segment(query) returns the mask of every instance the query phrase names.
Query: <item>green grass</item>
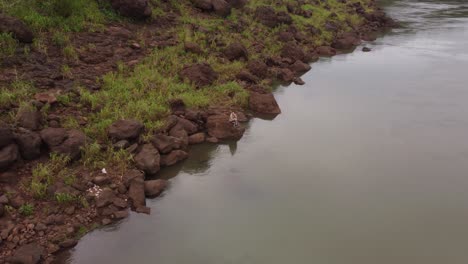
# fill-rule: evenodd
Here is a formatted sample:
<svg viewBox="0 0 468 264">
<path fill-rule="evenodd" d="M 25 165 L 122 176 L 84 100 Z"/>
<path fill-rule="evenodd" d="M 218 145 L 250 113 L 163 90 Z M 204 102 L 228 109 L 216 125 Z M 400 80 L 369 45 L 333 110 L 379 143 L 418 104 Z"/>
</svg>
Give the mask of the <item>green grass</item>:
<svg viewBox="0 0 468 264">
<path fill-rule="evenodd" d="M 70 157 L 55 154 L 51 154 L 50 158 L 47 162 L 38 164 L 32 171 L 32 178 L 30 184 L 29 189 L 32 195 L 37 198 L 46 198 L 47 194 L 47 190 L 50 185 L 54 184 L 57 180 L 61 180 L 65 181 L 71 177 L 74 177 L 71 169 L 67 167 L 70 161 Z"/>
<path fill-rule="evenodd" d="M 15 52 L 18 45 L 18 40 L 14 39 L 12 35 L 8 33 L 0 33 L 0 59 L 14 55 Z"/>
<path fill-rule="evenodd" d="M 246 67 L 246 61 L 228 61 L 219 56 L 228 44 L 241 41 L 249 52 L 250 59 L 263 59 L 267 56 L 279 56 L 284 44 L 277 40 L 278 33 L 287 29 L 289 25 L 280 25 L 273 29 L 265 26 L 257 21 L 253 13 L 234 9 L 227 18 L 197 13 L 189 0 L 180 1 L 169 0 L 173 12 L 179 15 L 179 22 L 171 28 L 165 28 L 164 33 L 178 36 L 179 45 L 155 50 L 131 70 L 122 62 L 117 64 L 117 70 L 100 78 L 101 90 L 91 91 L 83 87 L 78 98 L 65 94 L 57 98 L 61 107 L 71 106 L 82 109 L 89 122 L 83 128 L 74 116 L 63 117 L 62 125 L 67 128 L 83 129 L 88 136 L 99 143 L 90 144 L 84 148 L 81 163 L 88 168 L 97 169 L 112 165 L 118 171 L 124 171 L 131 161 L 131 155 L 123 151 L 114 151 L 106 135 L 107 127 L 118 119 L 135 119 L 144 123 L 148 134 L 164 126 L 164 120 L 170 113 L 169 102 L 174 99 L 182 99 L 189 108 L 203 109 L 212 105 L 239 106 L 247 106 L 249 93 L 236 81 L 236 75 Z M 51 43 L 61 48 L 65 60 L 61 70 L 64 78 L 73 78 L 73 70 L 70 66 L 78 57 L 78 50 L 94 49 L 92 44 L 81 47 L 75 47 L 70 39 L 71 32 L 100 29 L 107 22 L 121 19 L 110 7 L 106 0 L 0 0 L 0 9 L 25 21 L 40 37 L 34 40 L 32 49 L 47 54 L 47 43 Z M 286 3 L 295 3 L 301 10 L 311 10 L 313 14 L 309 18 L 292 14 L 293 26 L 304 33 L 307 43 L 312 43 L 317 46 L 330 44 L 335 35 L 348 30 L 364 21 L 357 15 L 347 13 L 347 5 L 335 0 L 321 1 L 317 4 L 299 4 L 292 0 L 251 0 L 247 6 L 253 10 L 260 6 L 271 6 L 278 11 L 287 11 Z M 33 178 L 30 187 L 35 197 L 44 197 L 48 186 L 58 179 L 67 179 L 69 173 L 60 158 L 54 157 L 48 162 L 37 166 L 33 171 Z M 178 74 L 185 65 L 204 62 L 209 63 L 219 75 L 219 79 L 209 87 L 198 88 L 182 80 Z M 29 83 L 18 81 L 8 87 L 1 87 L 0 108 L 14 104 L 18 105 L 23 101 L 30 99 L 35 90 Z M 9 56 L 15 52 L 18 44 L 10 35 L 0 34 L 0 53 Z M 163 16 L 167 10 L 166 4 L 156 0 L 152 0 L 154 19 Z M 187 53 L 184 48 L 184 42 L 193 42 L 198 44 L 205 53 L 201 55 Z M 325 30 L 326 22 L 333 22 L 342 26 L 338 33 Z M 143 31 L 137 34 L 139 43 L 145 47 Z M 315 27 L 321 33 L 316 35 L 309 34 L 310 27 Z M 232 30 L 231 25 L 247 25 L 240 30 Z M 254 43 L 263 45 L 262 53 L 255 50 Z M 366 7 L 367 0 L 350 0 L 346 2 L 360 2 Z M 205 29 L 193 31 L 193 24 Z"/>
<path fill-rule="evenodd" d="M 29 216 L 33 214 L 34 212 L 34 205 L 28 203 L 24 203 L 26 204 L 21 205 L 18 210 L 19 213 L 24 216 Z"/>
<path fill-rule="evenodd" d="M 12 105 L 18 105 L 32 96 L 36 90 L 32 84 L 32 83 L 25 81 L 14 81 L 10 86 L 6 87 L 0 87 L 0 108 L 4 108 L 8 107 Z"/>
<path fill-rule="evenodd" d="M 39 1 L 35 0 L 0 0 L 0 9 L 8 14 L 19 18 L 31 27 L 34 31 L 39 32 L 49 31 L 55 29 L 66 32 L 81 31 L 86 28 L 96 28 L 102 26 L 106 19 L 114 17 L 113 12 L 109 10 L 109 6 L 105 1 L 85 0 L 43 0 Z"/>
<path fill-rule="evenodd" d="M 71 203 L 77 201 L 77 197 L 74 196 L 70 194 L 66 193 L 55 193 L 55 200 L 60 204 L 64 204 Z"/>
</svg>

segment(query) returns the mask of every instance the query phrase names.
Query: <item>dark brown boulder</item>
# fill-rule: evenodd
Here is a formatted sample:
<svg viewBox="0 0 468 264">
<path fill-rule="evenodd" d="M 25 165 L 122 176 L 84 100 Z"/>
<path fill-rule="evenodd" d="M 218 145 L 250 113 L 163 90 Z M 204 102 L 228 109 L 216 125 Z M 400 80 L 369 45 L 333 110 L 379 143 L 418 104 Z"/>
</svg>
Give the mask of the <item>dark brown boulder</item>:
<svg viewBox="0 0 468 264">
<path fill-rule="evenodd" d="M 296 61 L 296 62 L 291 65 L 290 65 L 289 69 L 293 72 L 294 72 L 296 76 L 299 76 L 307 72 L 311 69 L 311 67 L 310 65 L 299 60 Z"/>
<path fill-rule="evenodd" d="M 343 50 L 349 50 L 353 48 L 361 43 L 359 36 L 353 33 L 346 33 L 336 40 L 334 42 L 332 45 L 333 48 Z"/>
<path fill-rule="evenodd" d="M 203 50 L 202 49 L 198 44 L 191 42 L 186 42 L 184 45 L 185 51 L 188 52 L 196 54 L 203 54 Z"/>
<path fill-rule="evenodd" d="M 239 42 L 235 42 L 227 46 L 225 50 L 224 49 L 224 54 L 226 57 L 227 58 L 232 61 L 236 60 L 245 59 L 247 62 L 248 58 L 248 52 L 246 48 L 243 44 Z"/>
<path fill-rule="evenodd" d="M 173 129 L 169 132 L 170 137 L 171 136 L 179 139 L 181 143 L 181 149 L 185 149 L 188 145 L 188 135 L 187 131 L 186 131 L 182 129 L 177 130 Z"/>
<path fill-rule="evenodd" d="M 199 132 L 201 133 L 192 134 L 194 135 L 189 136 L 189 144 L 199 144 L 204 142 L 206 138 L 206 136 L 204 132 Z"/>
<path fill-rule="evenodd" d="M 161 156 L 161 166 L 171 166 L 179 162 L 188 158 L 188 153 L 184 151 L 180 150 L 175 150 L 166 155 Z"/>
<path fill-rule="evenodd" d="M 42 119 L 41 114 L 39 111 L 33 108 L 26 108 L 28 109 L 23 109 L 19 111 L 16 117 L 18 124 L 19 127 L 22 127 L 33 131 L 38 130 L 41 124 Z"/>
<path fill-rule="evenodd" d="M 42 139 L 46 144 L 49 148 L 51 148 L 59 145 L 63 143 L 67 137 L 67 130 L 63 128 L 46 128 L 39 132 Z"/>
<path fill-rule="evenodd" d="M 236 127 L 231 123 L 229 121 L 229 116 L 226 114 L 218 114 L 216 115 L 212 115 L 208 117 L 206 125 L 207 126 L 208 134 L 212 137 L 222 140 L 236 140 L 240 139 L 244 135 L 245 129 L 241 127 Z"/>
<path fill-rule="evenodd" d="M 195 84 L 196 86 L 201 87 L 210 85 L 218 79 L 218 75 L 209 64 L 205 63 L 199 63 L 184 67 L 180 73 L 181 78 Z"/>
<path fill-rule="evenodd" d="M 171 152 L 172 150 L 179 149 L 183 146 L 183 143 L 181 139 L 174 137 L 161 134 L 157 134 L 151 139 L 151 143 L 158 149 L 160 153 L 165 154 Z"/>
<path fill-rule="evenodd" d="M 198 130 L 198 126 L 193 122 L 189 120 L 182 118 L 177 117 L 177 122 L 175 126 L 171 128 L 171 131 L 180 130 L 185 130 L 189 135 L 192 134 L 196 133 Z"/>
<path fill-rule="evenodd" d="M 141 123 L 135 120 L 119 120 L 115 122 L 108 128 L 108 136 L 117 141 L 120 140 L 130 140 L 138 138 L 143 131 L 145 126 Z"/>
<path fill-rule="evenodd" d="M 137 19 L 142 19 L 150 17 L 152 13 L 152 10 L 148 0 L 111 0 L 112 7 L 122 15 L 125 16 Z"/>
<path fill-rule="evenodd" d="M 59 145 L 51 147 L 51 151 L 62 155 L 69 156 L 71 160 L 78 160 L 81 156 L 81 151 L 82 147 L 84 147 L 87 142 L 87 138 L 85 134 L 82 132 L 78 130 L 73 129 L 68 131 L 67 132 L 66 139 Z"/>
<path fill-rule="evenodd" d="M 305 62 L 306 55 L 302 48 L 293 42 L 287 42 L 283 47 L 281 51 L 281 56 L 284 58 L 292 59 L 294 61 L 299 60 Z"/>
<path fill-rule="evenodd" d="M 247 65 L 247 69 L 253 74 L 261 78 L 263 78 L 267 77 L 268 71 L 268 67 L 266 63 L 264 61 L 260 60 L 251 60 Z"/>
<path fill-rule="evenodd" d="M 45 249 L 39 245 L 35 243 L 30 243 L 32 244 L 27 244 L 20 247 L 16 250 L 13 256 L 8 259 L 8 263 L 9 262 L 13 264 L 37 264 L 41 262 L 47 255 Z"/>
<path fill-rule="evenodd" d="M 160 155 L 157 149 L 151 144 L 144 144 L 141 149 L 138 153 L 134 158 L 135 163 L 136 167 L 148 174 L 153 175 L 157 173 L 160 169 Z"/>
<path fill-rule="evenodd" d="M 337 52 L 336 51 L 334 48 L 327 46 L 319 46 L 321 47 L 317 47 L 315 51 L 320 56 L 332 56 L 336 55 Z"/>
<path fill-rule="evenodd" d="M 218 15 L 221 16 L 225 17 L 231 14 L 231 9 L 232 8 L 230 4 L 224 0 L 212 0 L 212 4 L 214 12 Z"/>
<path fill-rule="evenodd" d="M 59 246 L 64 249 L 66 249 L 71 248 L 76 246 L 78 242 L 76 239 L 69 238 L 67 239 L 63 240 L 65 241 L 60 242 Z"/>
<path fill-rule="evenodd" d="M 148 197 L 156 197 L 160 195 L 164 190 L 167 186 L 167 181 L 162 179 L 156 179 L 158 180 L 153 180 L 145 181 L 144 184 L 145 195 Z"/>
<path fill-rule="evenodd" d="M 41 150 L 42 140 L 39 133 L 34 132 L 26 129 L 20 128 L 15 135 L 15 139 L 17 143 L 22 157 L 27 160 L 32 160 L 37 158 L 41 155 Z"/>
<path fill-rule="evenodd" d="M 234 8 L 235 8 L 239 9 L 244 7 L 248 2 L 248 0 L 225 0 Z"/>
<path fill-rule="evenodd" d="M 259 6 L 255 11 L 255 17 L 258 21 L 266 26 L 274 28 L 280 24 L 277 17 L 275 10 L 271 7 L 267 6 Z"/>
<path fill-rule="evenodd" d="M 0 13 L 0 33 L 11 33 L 15 38 L 21 42 L 26 43 L 32 43 L 34 38 L 34 36 L 31 30 L 20 20 L 16 18 L 8 16 L 4 14 Z"/>
<path fill-rule="evenodd" d="M 132 203 L 133 208 L 135 209 L 146 206 L 145 187 L 144 180 L 141 178 L 134 178 L 130 183 L 130 185 L 128 195 Z"/>
<path fill-rule="evenodd" d="M 126 171 L 122 178 L 122 181 L 125 187 L 128 188 L 129 188 L 131 182 L 135 179 L 139 179 L 144 180 L 145 176 L 143 172 L 136 169 L 134 169 Z"/>
<path fill-rule="evenodd" d="M 12 143 L 14 136 L 10 126 L 0 121 L 0 149 Z"/>
<path fill-rule="evenodd" d="M 288 68 L 279 68 L 277 72 L 277 76 L 278 80 L 284 83 L 290 83 L 294 80 L 296 76 L 295 76 L 294 72 L 293 72 Z"/>
<path fill-rule="evenodd" d="M 261 93 L 252 92 L 250 95 L 249 101 L 249 105 L 250 109 L 258 113 L 267 114 L 280 114 L 281 112 L 280 108 L 277 102 L 272 93 L 260 94 Z"/>
<path fill-rule="evenodd" d="M 282 11 L 278 12 L 277 11 L 276 17 L 277 15 L 277 20 L 279 23 L 280 24 L 285 24 L 289 25 L 292 24 L 293 21 L 291 16 L 286 12 Z"/>
<path fill-rule="evenodd" d="M 96 198 L 96 206 L 99 208 L 101 208 L 109 205 L 113 203 L 113 202 L 116 198 L 116 196 L 113 191 L 109 188 L 103 188 L 99 195 Z"/>
<path fill-rule="evenodd" d="M 0 149 L 0 171 L 2 171 L 8 169 L 14 162 L 18 160 L 19 156 L 19 153 L 18 148 L 16 144 L 11 144 L 9 145 L 4 147 Z"/>
<path fill-rule="evenodd" d="M 251 73 L 247 70 L 241 70 L 237 75 L 236 73 L 236 78 L 239 80 L 249 83 L 255 84 L 259 82 L 259 81 L 258 77 L 257 77 Z"/>
<path fill-rule="evenodd" d="M 294 41 L 295 37 L 294 39 L 294 34 L 290 32 L 286 31 L 282 31 L 278 33 L 278 40 L 282 42 L 287 42 Z"/>
<path fill-rule="evenodd" d="M 213 9 L 213 7 L 212 0 L 191 0 L 195 7 L 196 7 L 204 11 L 209 11 Z"/>
</svg>

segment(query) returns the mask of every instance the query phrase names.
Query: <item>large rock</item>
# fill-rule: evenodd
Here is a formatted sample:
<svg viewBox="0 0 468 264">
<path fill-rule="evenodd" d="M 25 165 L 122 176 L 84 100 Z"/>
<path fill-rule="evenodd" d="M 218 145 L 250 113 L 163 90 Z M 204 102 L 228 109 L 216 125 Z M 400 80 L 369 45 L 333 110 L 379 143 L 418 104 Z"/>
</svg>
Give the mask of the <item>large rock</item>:
<svg viewBox="0 0 468 264">
<path fill-rule="evenodd" d="M 305 62 L 306 60 L 306 55 L 303 49 L 293 42 L 288 42 L 288 43 L 284 45 L 282 49 L 281 54 L 282 57 L 291 59 L 295 61 L 295 60 L 299 60 Z"/>
<path fill-rule="evenodd" d="M 46 128 L 39 132 L 42 139 L 49 148 L 51 148 L 59 145 L 63 143 L 67 137 L 67 130 L 63 128 L 54 128 L 48 127 L 50 128 Z"/>
<path fill-rule="evenodd" d="M 182 129 L 171 129 L 169 133 L 170 136 L 177 138 L 181 141 L 181 149 L 185 149 L 188 145 L 189 142 L 188 135 L 187 131 Z"/>
<path fill-rule="evenodd" d="M 14 138 L 14 136 L 10 126 L 0 121 L 0 148 L 4 148 L 3 147 L 8 145 L 11 144 Z"/>
<path fill-rule="evenodd" d="M 42 140 L 39 133 L 31 131 L 26 129 L 20 128 L 16 134 L 15 133 L 15 138 L 18 145 L 22 157 L 27 160 L 32 160 L 37 158 L 41 155 L 41 150 Z"/>
<path fill-rule="evenodd" d="M 27 108 L 29 109 L 24 109 L 19 111 L 16 118 L 17 118 L 18 126 L 28 129 L 33 131 L 38 130 L 41 124 L 41 118 L 42 120 L 41 114 L 38 110 L 34 109 L 31 109 Z"/>
<path fill-rule="evenodd" d="M 17 39 L 21 42 L 28 43 L 32 43 L 34 36 L 31 30 L 20 20 L 16 18 L 11 17 L 4 14 L 0 13 L 0 32 L 3 33 L 10 33 Z"/>
<path fill-rule="evenodd" d="M 99 208 L 101 208 L 109 205 L 113 203 L 113 202 L 116 198 L 116 196 L 113 191 L 109 188 L 104 188 L 96 198 L 96 206 Z"/>
<path fill-rule="evenodd" d="M 119 120 L 115 122 L 108 128 L 108 136 L 115 140 L 119 141 L 120 140 L 130 140 L 138 138 L 143 131 L 144 127 L 145 126 L 141 123 L 137 121 L 133 120 Z"/>
<path fill-rule="evenodd" d="M 145 195 L 148 197 L 155 197 L 160 195 L 164 190 L 167 186 L 167 181 L 162 179 L 156 179 L 158 180 L 153 180 L 145 181 L 144 184 Z"/>
<path fill-rule="evenodd" d="M 161 156 L 161 162 L 160 160 L 161 166 L 171 166 L 179 162 L 188 158 L 188 153 L 184 151 L 180 150 L 175 150 L 166 155 Z"/>
<path fill-rule="evenodd" d="M 137 168 L 138 168 L 148 174 L 153 175 L 157 173 L 160 169 L 160 155 L 157 149 L 151 144 L 144 144 L 141 149 L 138 153 L 134 158 L 135 163 Z"/>
<path fill-rule="evenodd" d="M 112 7 L 122 15 L 125 16 L 138 19 L 143 19 L 151 16 L 152 12 L 152 10 L 148 0 L 111 0 Z"/>
<path fill-rule="evenodd" d="M 16 144 L 11 144 L 9 145 L 4 147 L 0 149 L 0 171 L 8 169 L 14 162 L 18 160 L 19 156 L 19 153 L 18 148 Z"/>
<path fill-rule="evenodd" d="M 184 67 L 180 73 L 181 78 L 189 81 L 199 87 L 207 86 L 212 84 L 218 79 L 218 75 L 212 68 L 209 64 L 205 63 L 198 63 L 188 66 Z"/>
<path fill-rule="evenodd" d="M 280 114 L 281 112 L 280 108 L 272 93 L 263 94 L 254 92 L 250 93 L 249 104 L 250 109 L 256 112 L 264 114 Z"/>
<path fill-rule="evenodd" d="M 144 173 L 138 170 L 134 169 L 127 171 L 123 176 L 123 177 L 122 181 L 126 188 L 130 188 L 129 187 L 131 183 L 134 179 L 139 179 L 144 180 L 145 176 Z"/>
<path fill-rule="evenodd" d="M 14 254 L 8 261 L 13 264 L 36 264 L 41 262 L 46 256 L 46 252 L 44 248 L 35 243 L 30 243 L 32 244 L 27 244 L 20 247 L 16 250 Z"/>
<path fill-rule="evenodd" d="M 231 7 L 232 8 L 230 4 L 224 0 L 212 0 L 212 4 L 213 8 L 214 11 L 217 15 L 226 17 L 226 16 L 230 15 L 231 11 Z"/>
<path fill-rule="evenodd" d="M 134 178 L 130 183 L 130 185 L 128 195 L 132 203 L 134 209 L 141 208 L 139 207 L 143 207 L 146 205 L 145 188 L 144 180 L 140 178 Z"/>
<path fill-rule="evenodd" d="M 243 8 L 248 2 L 248 0 L 226 0 L 226 2 L 227 2 L 234 8 Z"/>
<path fill-rule="evenodd" d="M 341 50 L 349 50 L 353 48 L 361 43 L 359 36 L 356 35 L 358 34 L 350 33 L 346 33 L 341 36 L 341 37 L 334 41 L 334 42 L 332 45 L 333 48 Z"/>
<path fill-rule="evenodd" d="M 190 145 L 195 144 L 199 144 L 205 142 L 206 138 L 206 136 L 204 132 L 199 132 L 201 133 L 192 134 L 194 135 L 189 136 L 189 143 Z"/>
<path fill-rule="evenodd" d="M 315 51 L 320 56 L 333 56 L 337 54 L 336 50 L 332 47 L 328 46 L 319 46 L 321 47 L 317 47 Z"/>
<path fill-rule="evenodd" d="M 192 0 L 192 2 L 194 5 L 196 7 L 204 11 L 209 11 L 213 9 L 213 7 L 212 0 Z"/>
<path fill-rule="evenodd" d="M 225 114 L 219 114 L 215 115 L 212 115 L 208 117 L 206 125 L 207 126 L 208 134 L 211 136 L 221 140 L 237 140 L 242 138 L 245 129 L 241 127 L 237 127 L 233 126 L 233 124 L 229 122 L 229 115 Z"/>
<path fill-rule="evenodd" d="M 165 154 L 171 152 L 172 150 L 179 149 L 182 147 L 183 143 L 181 139 L 175 137 L 159 134 L 157 135 L 156 135 L 151 139 L 151 143 L 160 151 L 158 152 Z"/>
<path fill-rule="evenodd" d="M 253 74 L 261 78 L 265 78 L 267 76 L 268 72 L 268 67 L 266 63 L 264 61 L 260 60 L 251 60 L 247 65 L 247 69 Z"/>
<path fill-rule="evenodd" d="M 285 12 L 279 12 L 277 13 L 272 7 L 268 6 L 259 6 L 255 11 L 255 17 L 258 21 L 266 26 L 271 27 L 275 27 L 280 25 L 281 24 L 290 24 L 292 23 L 292 19 L 290 15 Z"/>
<path fill-rule="evenodd" d="M 183 130 L 185 130 L 189 135 L 192 134 L 196 133 L 198 130 L 198 126 L 193 122 L 189 120 L 182 118 L 177 118 L 177 123 L 172 127 L 170 131 Z"/>
<path fill-rule="evenodd" d="M 67 131 L 66 138 L 62 143 L 56 146 L 50 147 L 51 151 L 62 155 L 69 156 L 71 160 L 78 160 L 81 156 L 81 148 L 84 147 L 87 142 L 87 138 L 85 134 L 78 130 L 74 129 Z"/>
<path fill-rule="evenodd" d="M 290 65 L 289 69 L 294 72 L 297 76 L 301 75 L 305 73 L 311 69 L 311 67 L 310 65 L 299 60 L 297 60 L 291 65 Z"/>
<path fill-rule="evenodd" d="M 242 59 L 248 60 L 248 52 L 246 48 L 242 43 L 238 42 L 231 43 L 233 44 L 228 45 L 224 51 L 224 55 L 227 56 L 225 57 L 232 61 Z"/>
</svg>

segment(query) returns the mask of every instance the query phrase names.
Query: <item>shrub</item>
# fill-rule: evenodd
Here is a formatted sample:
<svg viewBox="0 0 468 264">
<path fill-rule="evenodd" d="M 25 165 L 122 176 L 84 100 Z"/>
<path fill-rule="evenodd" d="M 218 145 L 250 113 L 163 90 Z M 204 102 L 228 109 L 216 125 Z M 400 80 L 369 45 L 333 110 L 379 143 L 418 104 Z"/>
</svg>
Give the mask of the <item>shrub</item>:
<svg viewBox="0 0 468 264">
<path fill-rule="evenodd" d="M 33 214 L 34 212 L 34 206 L 32 204 L 26 203 L 22 205 L 18 210 L 18 212 L 24 216 L 29 216 Z"/>
</svg>

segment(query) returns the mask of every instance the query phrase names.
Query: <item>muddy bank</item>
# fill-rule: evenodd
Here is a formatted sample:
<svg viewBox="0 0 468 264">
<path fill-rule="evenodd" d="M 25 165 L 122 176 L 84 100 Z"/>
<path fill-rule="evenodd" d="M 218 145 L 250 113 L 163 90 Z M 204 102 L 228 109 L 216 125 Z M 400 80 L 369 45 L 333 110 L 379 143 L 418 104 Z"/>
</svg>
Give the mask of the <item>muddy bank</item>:
<svg viewBox="0 0 468 264">
<path fill-rule="evenodd" d="M 46 54 L 37 49 L 27 55 L 19 53 L 1 61 L 0 81 L 7 86 L 19 78 L 32 82 L 39 91 L 26 98 L 27 107 L 20 101 L 2 105 L 3 114 L 14 113 L 14 118 L 5 118 L 0 127 L 0 153 L 1 185 L 0 212 L 2 229 L 1 256 L 6 261 L 23 263 L 51 262 L 56 253 L 74 246 L 81 235 L 92 229 L 127 217 L 129 208 L 141 213 L 151 213 L 145 204 L 146 198 L 158 196 L 168 184 L 163 179 L 145 180 L 155 178 L 161 167 L 174 165 L 188 157 L 190 145 L 205 142 L 217 143 L 226 140 L 238 140 L 243 136 L 244 126 L 253 113 L 278 115 L 281 111 L 268 87 L 276 82 L 304 84 L 299 77 L 310 69 L 309 64 L 321 56 L 331 56 L 350 50 L 364 40 L 373 40 L 376 32 L 394 24 L 371 2 L 364 8 L 360 2 L 338 2 L 350 13 L 361 17 L 364 21 L 356 27 L 344 27 L 332 19 L 323 28 L 298 28 L 291 17 L 296 16 L 309 18 L 314 16 L 313 12 L 305 10 L 302 5 L 320 5 L 330 9 L 326 2 L 304 1 L 300 3 L 281 3 L 286 12 L 267 6 L 252 8 L 241 3 L 229 3 L 222 1 L 194 1 L 191 11 L 201 17 L 228 16 L 234 8 L 251 15 L 261 24 L 271 31 L 281 28 L 274 36 L 279 46 L 278 54 L 271 55 L 264 48 L 266 43 L 225 42 L 213 38 L 214 47 L 204 50 L 199 43 L 184 41 L 168 29 L 178 26 L 181 14 L 171 13 L 157 20 L 135 23 L 113 24 L 98 32 L 85 32 L 71 35 L 71 43 L 75 46 L 87 46 L 68 56 L 49 39 Z M 249 98 L 246 106 L 226 103 L 236 97 L 236 92 L 229 91 L 224 99 L 210 107 L 190 108 L 183 99 L 168 100 L 169 114 L 160 118 L 164 124 L 156 129 L 148 127 L 140 118 L 125 118 L 116 120 L 105 127 L 105 135 L 96 138 L 79 127 L 86 127 L 93 121 L 90 117 L 101 108 L 79 103 L 84 95 L 78 87 L 97 93 L 102 89 L 100 77 L 110 71 L 117 71 L 122 63 L 131 68 L 139 64 L 153 49 L 157 50 L 172 46 L 183 46 L 185 54 L 213 54 L 223 62 L 241 61 L 246 67 L 234 73 L 219 72 L 210 63 L 194 61 L 186 64 L 176 73 L 179 79 L 197 89 L 203 89 L 222 81 L 234 81 L 247 91 Z M 333 37 L 327 42 L 310 42 L 309 35 L 319 35 L 324 29 Z M 234 32 L 249 26 L 241 22 L 229 26 Z M 64 123 L 72 116 L 78 125 L 72 128 Z M 118 9 L 121 13 L 131 15 L 133 11 L 119 5 Z M 190 24 L 194 32 L 206 30 L 200 25 Z M 146 16 L 146 7 L 135 17 Z M 67 61 L 68 71 L 63 70 L 63 61 Z M 342 14 L 331 13 L 332 18 Z"/>
</svg>

